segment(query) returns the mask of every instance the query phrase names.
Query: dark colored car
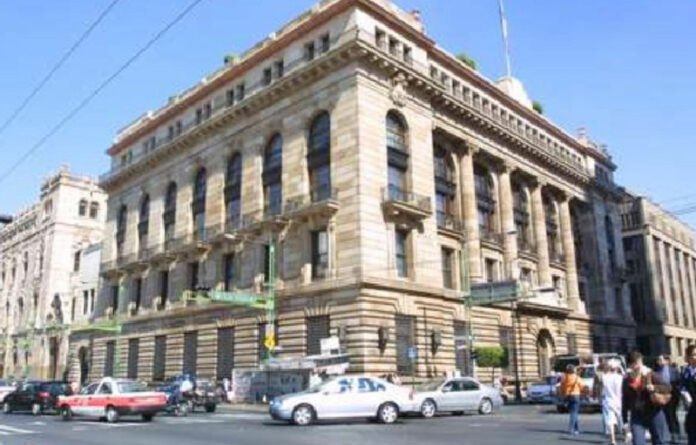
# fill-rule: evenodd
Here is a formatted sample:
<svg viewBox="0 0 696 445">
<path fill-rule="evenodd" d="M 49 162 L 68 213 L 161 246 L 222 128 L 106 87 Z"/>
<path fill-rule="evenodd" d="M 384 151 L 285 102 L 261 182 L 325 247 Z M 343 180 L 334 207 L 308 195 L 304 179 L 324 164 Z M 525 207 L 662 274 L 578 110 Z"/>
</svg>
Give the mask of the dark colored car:
<svg viewBox="0 0 696 445">
<path fill-rule="evenodd" d="M 192 410 L 196 407 L 203 407 L 207 413 L 215 412 L 217 406 L 220 402 L 221 398 L 217 389 L 213 383 L 207 380 L 199 380 L 196 383 L 194 394 Z"/>
<path fill-rule="evenodd" d="M 2 412 L 5 414 L 18 411 L 28 411 L 35 415 L 39 415 L 44 412 L 55 410 L 58 396 L 65 395 L 73 395 L 68 383 L 61 381 L 29 381 L 21 384 L 16 391 L 12 392 L 6 396 L 3 402 Z"/>
<path fill-rule="evenodd" d="M 171 377 L 167 379 L 163 385 L 156 389 L 167 394 L 168 398 L 168 404 L 167 411 L 177 415 L 185 415 L 189 412 L 193 412 L 198 407 L 203 407 L 207 413 L 211 413 L 215 411 L 220 399 L 215 387 L 210 381 L 197 379 L 189 375 L 185 374 Z M 186 389 L 181 389 L 183 385 Z"/>
</svg>

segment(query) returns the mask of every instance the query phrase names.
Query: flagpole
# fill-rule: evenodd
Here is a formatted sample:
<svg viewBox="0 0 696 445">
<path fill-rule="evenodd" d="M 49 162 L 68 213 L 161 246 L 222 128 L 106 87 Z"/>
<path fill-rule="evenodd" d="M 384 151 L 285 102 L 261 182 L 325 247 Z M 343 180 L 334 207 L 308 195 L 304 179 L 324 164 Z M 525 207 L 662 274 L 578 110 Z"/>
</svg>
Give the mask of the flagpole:
<svg viewBox="0 0 696 445">
<path fill-rule="evenodd" d="M 511 77 L 511 67 L 510 52 L 508 35 L 507 22 L 504 9 L 503 0 L 498 0 L 500 21 L 504 45 L 505 52 L 505 56 L 506 70 L 507 77 Z"/>
</svg>

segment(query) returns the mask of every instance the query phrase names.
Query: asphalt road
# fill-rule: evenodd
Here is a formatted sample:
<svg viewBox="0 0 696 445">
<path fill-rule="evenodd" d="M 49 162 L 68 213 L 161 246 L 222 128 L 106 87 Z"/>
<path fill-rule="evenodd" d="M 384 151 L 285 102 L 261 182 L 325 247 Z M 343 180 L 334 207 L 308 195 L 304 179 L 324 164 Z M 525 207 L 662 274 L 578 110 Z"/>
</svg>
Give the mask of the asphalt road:
<svg viewBox="0 0 696 445">
<path fill-rule="evenodd" d="M 439 416 L 433 419 L 407 418 L 388 426 L 363 421 L 326 423 L 302 428 L 274 422 L 265 413 L 228 411 L 211 414 L 194 413 L 182 418 L 160 415 L 149 423 L 127 418 L 116 424 L 80 419 L 64 422 L 53 416 L 46 415 L 39 417 L 22 414 L 0 415 L 0 445 L 113 445 L 209 445 L 218 444 L 241 445 L 286 444 L 296 445 L 373 444 L 423 445 L 436 444 L 493 445 L 508 444 L 522 445 L 559 444 L 605 444 L 609 442 L 600 435 L 601 420 L 598 414 L 581 414 L 581 427 L 585 432 L 576 438 L 564 435 L 568 416 L 556 414 L 547 406 L 511 406 L 491 416 L 468 415 L 462 416 Z"/>
</svg>

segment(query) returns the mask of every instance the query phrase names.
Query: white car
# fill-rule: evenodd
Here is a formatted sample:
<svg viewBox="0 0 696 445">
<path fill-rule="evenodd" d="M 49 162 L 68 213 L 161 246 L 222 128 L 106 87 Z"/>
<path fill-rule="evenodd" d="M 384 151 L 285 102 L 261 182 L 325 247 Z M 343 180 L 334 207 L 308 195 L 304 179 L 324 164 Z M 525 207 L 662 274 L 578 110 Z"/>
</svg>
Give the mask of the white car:
<svg viewBox="0 0 696 445">
<path fill-rule="evenodd" d="M 503 406 L 503 400 L 498 389 L 481 383 L 475 379 L 468 377 L 434 380 L 418 386 L 415 393 L 416 408 L 423 417 L 432 417 L 439 412 L 478 412 L 485 415 L 489 414 Z"/>
<path fill-rule="evenodd" d="M 374 418 L 385 424 L 390 424 L 396 421 L 401 413 L 413 411 L 414 407 L 413 395 L 409 389 L 393 384 L 381 379 L 369 376 L 351 376 L 337 377 L 315 386 L 303 392 L 276 397 L 272 401 L 269 408 L 269 413 L 273 419 L 287 421 L 302 426 L 308 425 L 317 420 L 353 418 Z"/>
<path fill-rule="evenodd" d="M 0 380 L 0 402 L 1 404 L 4 400 L 5 396 L 9 395 L 8 394 L 17 390 L 17 385 L 11 384 L 5 380 Z"/>
</svg>

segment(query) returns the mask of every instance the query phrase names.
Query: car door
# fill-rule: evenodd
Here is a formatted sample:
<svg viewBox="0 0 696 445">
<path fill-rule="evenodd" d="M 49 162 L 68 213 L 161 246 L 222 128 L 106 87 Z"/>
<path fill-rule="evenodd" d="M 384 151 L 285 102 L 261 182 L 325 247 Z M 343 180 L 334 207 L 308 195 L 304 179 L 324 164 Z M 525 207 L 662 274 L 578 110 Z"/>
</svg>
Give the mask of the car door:
<svg viewBox="0 0 696 445">
<path fill-rule="evenodd" d="M 88 404 L 90 408 L 91 415 L 97 416 L 101 417 L 106 415 L 106 407 L 110 403 L 113 392 L 112 386 L 110 382 L 102 382 L 98 388 L 95 394 L 91 399 Z"/>
<path fill-rule="evenodd" d="M 17 405 L 16 409 L 22 410 L 26 410 L 30 409 L 34 399 L 37 389 L 36 385 L 32 383 L 28 383 L 23 386 L 21 391 L 19 392 L 17 400 Z"/>
<path fill-rule="evenodd" d="M 75 403 L 71 407 L 72 412 L 76 415 L 88 416 L 92 414 L 93 407 L 91 406 L 94 395 L 99 385 L 100 384 L 96 383 L 87 386 L 80 391 L 79 395 L 75 399 Z"/>
<path fill-rule="evenodd" d="M 478 409 L 482 395 L 481 387 L 479 383 L 470 379 L 464 379 L 459 381 L 460 389 L 458 393 L 458 404 L 461 408 L 460 409 L 467 411 L 474 411 Z"/>
<path fill-rule="evenodd" d="M 387 394 L 385 386 L 376 382 L 372 379 L 367 377 L 356 377 L 356 393 L 353 399 L 355 402 L 355 406 L 359 416 L 373 416 L 376 414 L 379 407 L 385 400 Z"/>
<path fill-rule="evenodd" d="M 354 378 L 348 377 L 341 377 L 330 382 L 323 386 L 315 396 L 314 403 L 318 418 L 336 418 L 356 416 L 359 415 L 355 406 Z"/>
<path fill-rule="evenodd" d="M 458 393 L 460 390 L 460 383 L 456 380 L 449 380 L 442 385 L 436 398 L 436 402 L 439 410 L 444 411 L 453 411 L 459 409 L 458 402 Z"/>
</svg>

